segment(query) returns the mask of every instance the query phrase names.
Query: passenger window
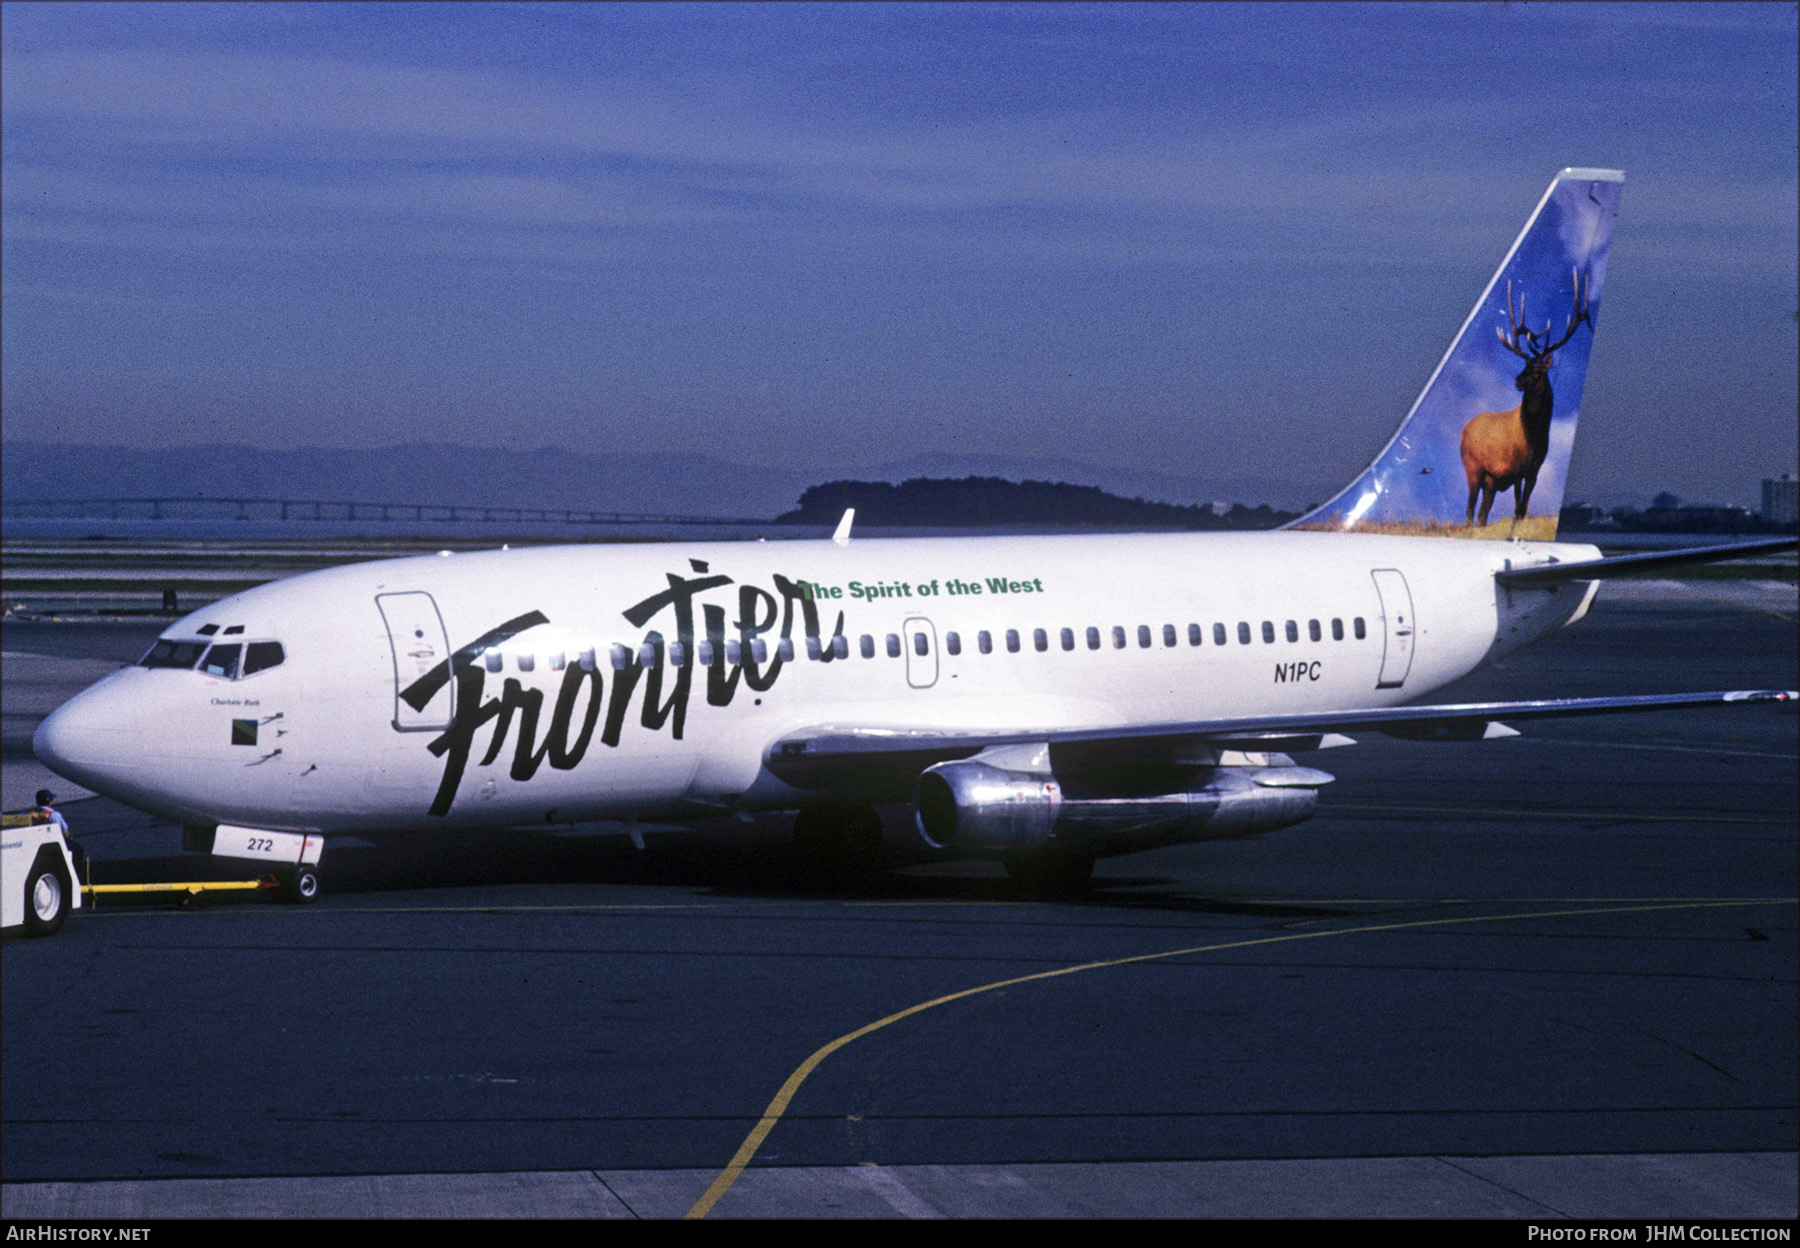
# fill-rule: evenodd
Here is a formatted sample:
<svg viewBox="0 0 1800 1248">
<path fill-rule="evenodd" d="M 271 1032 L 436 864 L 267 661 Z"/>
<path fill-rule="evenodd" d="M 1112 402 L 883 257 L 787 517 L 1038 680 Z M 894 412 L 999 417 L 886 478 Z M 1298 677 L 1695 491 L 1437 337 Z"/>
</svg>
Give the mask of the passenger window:
<svg viewBox="0 0 1800 1248">
<path fill-rule="evenodd" d="M 849 645 L 847 636 L 840 634 L 834 634 L 832 641 L 832 652 L 837 659 L 847 659 L 849 652 Z"/>
<path fill-rule="evenodd" d="M 791 637 L 784 637 L 778 640 L 777 651 L 780 659 L 785 662 L 793 662 L 795 655 L 795 648 Z"/>
<path fill-rule="evenodd" d="M 726 642 L 726 663 L 731 666 L 740 666 L 742 661 L 742 642 L 737 639 L 731 639 Z"/>
<path fill-rule="evenodd" d="M 861 656 L 866 659 L 874 658 L 875 654 L 875 643 L 872 635 L 864 634 L 860 636 L 859 645 Z"/>
<path fill-rule="evenodd" d="M 1150 628 L 1146 625 L 1139 625 L 1137 628 L 1137 637 L 1139 648 L 1150 648 L 1152 644 L 1152 637 Z"/>
<path fill-rule="evenodd" d="M 1059 638 L 1063 651 L 1072 651 L 1075 647 L 1075 640 L 1074 633 L 1072 628 L 1065 627 L 1060 630 Z"/>
<path fill-rule="evenodd" d="M 760 665 L 768 662 L 768 650 L 766 641 L 759 637 L 752 640 L 751 649 L 754 662 Z"/>
<path fill-rule="evenodd" d="M 514 655 L 519 672 L 529 672 L 534 670 L 535 662 L 534 654 L 529 653 L 521 653 Z"/>
<path fill-rule="evenodd" d="M 654 642 L 646 641 L 640 645 L 638 653 L 638 662 L 641 667 L 647 669 L 654 667 L 658 661 L 658 648 Z"/>
<path fill-rule="evenodd" d="M 1297 642 L 1299 638 L 1298 627 L 1296 621 L 1292 620 L 1285 621 L 1285 633 L 1286 639 L 1289 643 L 1293 643 Z"/>
<path fill-rule="evenodd" d="M 1213 627 L 1214 645 L 1223 646 L 1227 644 L 1227 633 L 1226 626 L 1222 623 L 1215 623 Z"/>
<path fill-rule="evenodd" d="M 203 642 L 185 642 L 158 640 L 140 660 L 140 666 L 155 668 L 173 668 L 192 669 L 207 647 Z"/>
<path fill-rule="evenodd" d="M 1320 622 L 1316 618 L 1308 621 L 1308 629 L 1310 641 L 1317 642 L 1322 639 L 1322 634 Z"/>
<path fill-rule="evenodd" d="M 1113 626 L 1111 629 L 1111 636 L 1113 648 L 1118 649 L 1123 649 L 1126 644 L 1125 629 L 1121 626 Z"/>
<path fill-rule="evenodd" d="M 561 652 L 556 652 L 548 656 L 547 663 L 550 670 L 557 671 L 565 670 L 566 662 L 565 655 Z"/>
<path fill-rule="evenodd" d="M 959 633 L 953 631 L 946 634 L 945 641 L 945 646 L 948 653 L 953 656 L 960 654 L 961 645 Z"/>
<path fill-rule="evenodd" d="M 1238 639 L 1240 644 L 1247 645 L 1251 643 L 1251 632 L 1250 625 L 1246 622 L 1240 621 L 1237 626 Z"/>
<path fill-rule="evenodd" d="M 1203 637 L 1202 627 L 1196 623 L 1190 623 L 1188 626 L 1188 641 L 1190 646 L 1195 647 L 1202 645 Z"/>
<path fill-rule="evenodd" d="M 594 649 L 590 647 L 580 650 L 578 657 L 578 664 L 582 671 L 593 672 L 597 666 Z M 702 643 L 703 647 L 708 643 Z"/>
<path fill-rule="evenodd" d="M 248 676 L 280 665 L 286 656 L 280 642 L 268 641 L 249 643 L 246 649 L 241 671 L 242 676 Z"/>
<path fill-rule="evenodd" d="M 1020 637 L 1018 631 L 1014 629 L 1008 629 L 1005 635 L 1007 650 L 1011 653 L 1018 653 L 1020 649 Z"/>
<path fill-rule="evenodd" d="M 978 632 L 977 640 L 979 652 L 984 655 L 992 653 L 992 638 L 990 632 L 986 630 L 982 630 Z"/>
<path fill-rule="evenodd" d="M 1366 637 L 1366 632 L 1365 623 L 1363 617 L 1355 617 L 1353 621 L 1354 635 L 1356 639 L 1361 640 Z"/>
<path fill-rule="evenodd" d="M 200 670 L 206 674 L 231 680 L 236 676 L 241 646 L 237 644 L 228 645 L 214 645 L 206 654 L 199 665 Z"/>
<path fill-rule="evenodd" d="M 711 639 L 696 642 L 696 662 L 703 667 L 712 667 L 715 657 L 715 648 Z"/>
<path fill-rule="evenodd" d="M 504 655 L 500 650 L 491 648 L 484 652 L 483 659 L 486 670 L 491 673 L 497 673 L 502 670 L 504 662 Z M 615 666 L 623 666 L 620 662 L 615 662 Z"/>
<path fill-rule="evenodd" d="M 1165 624 L 1163 627 L 1163 639 L 1165 647 L 1172 648 L 1178 645 L 1177 632 L 1175 626 L 1171 624 Z"/>
<path fill-rule="evenodd" d="M 887 653 L 890 658 L 897 658 L 901 656 L 901 642 L 898 634 L 887 634 L 886 639 L 886 645 Z"/>
<path fill-rule="evenodd" d="M 1087 645 L 1090 650 L 1098 650 L 1101 646 L 1101 640 L 1099 628 L 1092 626 L 1086 627 L 1086 641 Z"/>
<path fill-rule="evenodd" d="M 1333 640 L 1340 641 L 1344 639 L 1344 630 L 1341 618 L 1333 618 L 1331 622 L 1331 631 Z"/>
<path fill-rule="evenodd" d="M 823 642 L 818 636 L 809 634 L 806 638 L 806 647 L 809 660 L 820 661 L 823 657 Z"/>
<path fill-rule="evenodd" d="M 920 631 L 913 635 L 914 651 L 917 656 L 927 656 L 929 652 L 929 643 L 927 633 Z"/>
<path fill-rule="evenodd" d="M 1048 639 L 1046 631 L 1042 627 L 1034 630 L 1033 634 L 1034 646 L 1038 652 L 1046 652 L 1048 649 Z"/>
<path fill-rule="evenodd" d="M 1266 620 L 1261 623 L 1262 638 L 1265 644 L 1272 644 L 1275 640 L 1275 631 L 1272 622 Z"/>
<path fill-rule="evenodd" d="M 669 663 L 675 667 L 683 667 L 687 665 L 687 648 L 684 642 L 677 640 L 670 643 L 668 649 Z"/>
</svg>

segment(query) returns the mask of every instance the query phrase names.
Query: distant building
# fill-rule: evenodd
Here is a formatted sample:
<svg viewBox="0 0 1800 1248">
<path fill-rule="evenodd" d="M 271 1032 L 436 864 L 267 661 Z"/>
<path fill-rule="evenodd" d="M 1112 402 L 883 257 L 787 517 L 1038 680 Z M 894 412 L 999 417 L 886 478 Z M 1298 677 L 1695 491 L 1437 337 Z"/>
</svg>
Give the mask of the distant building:
<svg viewBox="0 0 1800 1248">
<path fill-rule="evenodd" d="M 1762 480 L 1762 502 L 1760 513 L 1764 519 L 1777 524 L 1793 524 L 1800 519 L 1800 482 L 1793 473 L 1785 473 L 1776 478 Z"/>
</svg>

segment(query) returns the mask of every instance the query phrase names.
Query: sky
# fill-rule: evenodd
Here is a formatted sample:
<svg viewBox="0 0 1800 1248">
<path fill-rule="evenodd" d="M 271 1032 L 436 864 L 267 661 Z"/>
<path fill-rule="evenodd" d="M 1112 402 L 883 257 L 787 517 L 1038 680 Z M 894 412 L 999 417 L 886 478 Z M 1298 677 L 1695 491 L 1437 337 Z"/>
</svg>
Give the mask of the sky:
<svg viewBox="0 0 1800 1248">
<path fill-rule="evenodd" d="M 926 451 L 1067 456 L 1106 467 L 1343 485 L 1391 436 L 1557 169 L 1573 164 L 1627 171 L 1567 498 L 1672 491 L 1690 500 L 1755 503 L 1761 477 L 1796 468 L 1800 49 L 1794 5 L 196 5 L 0 5 L 0 391 L 5 438 L 129 446 L 381 447 L 410 442 L 687 453 L 842 474 Z"/>
</svg>

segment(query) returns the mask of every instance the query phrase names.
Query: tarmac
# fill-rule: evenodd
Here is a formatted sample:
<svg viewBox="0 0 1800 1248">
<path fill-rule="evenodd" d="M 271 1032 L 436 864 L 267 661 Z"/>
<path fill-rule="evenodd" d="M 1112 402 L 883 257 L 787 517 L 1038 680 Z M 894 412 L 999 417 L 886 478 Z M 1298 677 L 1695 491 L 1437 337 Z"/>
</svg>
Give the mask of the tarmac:
<svg viewBox="0 0 1800 1248">
<path fill-rule="evenodd" d="M 821 887 L 795 868 L 781 820 L 646 829 L 647 851 L 612 833 L 332 842 L 323 900 L 307 908 L 252 901 L 115 904 L 77 913 L 54 940 L 5 939 L 0 994 L 0 1215 L 9 1218 L 667 1218 L 690 1212 L 813 1054 L 849 1036 L 807 1073 L 709 1217 L 1618 1218 L 1794 1218 L 1800 1045 L 1796 1030 L 1796 718 L 1750 708 L 1546 722 L 1504 742 L 1437 745 L 1368 738 L 1319 762 L 1338 775 L 1311 822 L 1264 838 L 1183 846 L 1103 861 L 1088 895 L 1062 902 L 1024 896 L 989 863 L 903 865 L 872 883 Z M 1796 686 L 1794 586 L 1751 582 L 1628 582 L 1605 586 L 1592 618 L 1433 698 L 1444 700 Z M 28 754 L 33 718 L 142 648 L 156 626 L 7 624 L 4 633 L 6 806 L 43 779 Z M 230 877 L 231 863 L 181 853 L 179 829 L 51 782 L 104 879 Z"/>
</svg>

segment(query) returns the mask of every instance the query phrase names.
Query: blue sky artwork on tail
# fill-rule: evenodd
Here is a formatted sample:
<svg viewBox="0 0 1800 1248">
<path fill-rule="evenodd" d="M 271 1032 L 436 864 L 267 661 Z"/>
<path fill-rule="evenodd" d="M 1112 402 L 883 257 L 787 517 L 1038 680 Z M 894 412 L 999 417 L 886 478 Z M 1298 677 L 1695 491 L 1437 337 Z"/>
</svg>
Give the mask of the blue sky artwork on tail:
<svg viewBox="0 0 1800 1248">
<path fill-rule="evenodd" d="M 1554 540 L 1624 176 L 1609 170 L 1565 169 L 1557 176 L 1392 440 L 1350 487 L 1291 527 L 1484 538 Z"/>
</svg>

